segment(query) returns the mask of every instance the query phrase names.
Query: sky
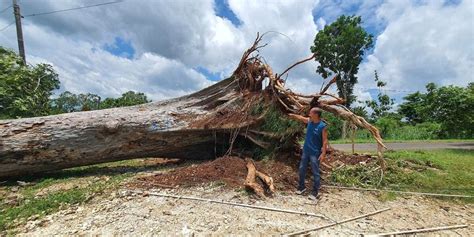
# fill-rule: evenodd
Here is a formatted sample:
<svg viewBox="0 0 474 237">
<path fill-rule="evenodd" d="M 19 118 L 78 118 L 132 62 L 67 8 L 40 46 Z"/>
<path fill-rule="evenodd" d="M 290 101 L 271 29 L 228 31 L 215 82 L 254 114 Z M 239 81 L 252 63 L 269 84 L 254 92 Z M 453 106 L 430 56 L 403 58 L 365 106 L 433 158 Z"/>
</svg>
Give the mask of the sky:
<svg viewBox="0 0 474 237">
<path fill-rule="evenodd" d="M 269 32 L 262 41 L 269 44 L 259 52 L 276 72 L 281 72 L 295 61 L 308 57 L 311 53 L 309 49 L 318 31 L 341 15 L 361 15 L 363 22 L 363 27 L 374 36 L 374 47 L 367 52 L 359 68 L 359 82 L 355 88 L 355 93 L 361 101 L 376 97 L 374 70 L 378 70 L 379 78 L 387 83 L 386 92 L 399 102 L 408 93 L 423 89 L 427 83 L 432 82 L 442 85 L 455 85 L 464 86 L 474 81 L 474 0 L 319 0 L 176 0 L 144 0 L 140 1 L 126 0 L 117 3 L 83 9 L 36 16 L 27 16 L 32 14 L 104 3 L 112 0 L 18 0 L 21 8 L 27 62 L 31 64 L 46 63 L 53 65 L 59 76 L 62 85 L 55 95 L 67 90 L 76 93 L 94 93 L 104 97 L 117 97 L 129 90 L 142 92 L 155 101 L 185 95 L 208 86 L 231 75 L 245 49 L 249 47 L 258 32 Z M 323 79 L 316 72 L 317 62 L 311 62 L 299 66 L 290 72 L 287 79 L 287 86 L 295 91 L 303 93 L 314 93 L 319 91 Z M 0 45 L 17 51 L 16 32 L 13 25 L 0 32 Z M 12 7 L 0 13 L 0 30 L 13 21 Z M 0 11 L 11 6 L 11 0 L 0 0 Z"/>
</svg>

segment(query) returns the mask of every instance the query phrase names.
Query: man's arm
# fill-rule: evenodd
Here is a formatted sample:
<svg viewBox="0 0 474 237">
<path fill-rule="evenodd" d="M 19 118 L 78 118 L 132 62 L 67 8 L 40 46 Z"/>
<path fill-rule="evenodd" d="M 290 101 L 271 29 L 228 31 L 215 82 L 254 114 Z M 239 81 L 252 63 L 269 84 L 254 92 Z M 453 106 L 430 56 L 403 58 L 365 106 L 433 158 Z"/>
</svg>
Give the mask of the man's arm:
<svg viewBox="0 0 474 237">
<path fill-rule="evenodd" d="M 308 123 L 309 118 L 304 116 L 299 115 L 291 113 L 288 114 L 291 119 L 305 123 Z"/>
<path fill-rule="evenodd" d="M 321 154 L 319 158 L 319 159 L 321 162 L 325 160 L 326 156 L 326 151 L 328 143 L 328 134 L 327 129 L 328 128 L 324 127 L 322 133 L 323 144 L 322 145 Z"/>
</svg>

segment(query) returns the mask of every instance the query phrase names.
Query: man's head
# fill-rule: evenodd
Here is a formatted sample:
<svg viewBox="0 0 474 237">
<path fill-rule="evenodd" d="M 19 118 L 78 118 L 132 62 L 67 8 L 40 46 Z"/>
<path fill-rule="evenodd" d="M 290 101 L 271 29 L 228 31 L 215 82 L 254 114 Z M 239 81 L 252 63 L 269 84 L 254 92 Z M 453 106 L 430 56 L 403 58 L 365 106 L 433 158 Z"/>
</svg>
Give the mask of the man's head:
<svg viewBox="0 0 474 237">
<path fill-rule="evenodd" d="M 311 119 L 312 120 L 316 120 L 316 121 L 320 119 L 321 119 L 322 110 L 320 108 L 314 107 L 312 108 L 311 108 L 309 112 L 309 116 Z"/>
</svg>

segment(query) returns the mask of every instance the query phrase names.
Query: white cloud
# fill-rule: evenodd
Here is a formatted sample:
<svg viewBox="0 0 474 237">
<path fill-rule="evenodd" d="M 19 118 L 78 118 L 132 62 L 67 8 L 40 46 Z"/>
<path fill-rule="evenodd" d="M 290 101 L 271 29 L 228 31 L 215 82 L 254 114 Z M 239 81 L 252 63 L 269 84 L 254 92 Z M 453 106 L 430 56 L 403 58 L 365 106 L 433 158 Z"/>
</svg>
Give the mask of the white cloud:
<svg viewBox="0 0 474 237">
<path fill-rule="evenodd" d="M 269 43 L 268 46 L 261 50 L 261 54 L 272 67 L 275 73 L 280 73 L 289 66 L 297 61 L 307 57 L 311 54 L 310 47 L 317 32 L 317 27 L 314 22 L 312 11 L 318 2 L 309 0 L 303 1 L 250 1 L 230 0 L 229 4 L 231 8 L 243 23 L 240 29 L 245 35 L 246 47 L 254 40 L 257 32 L 263 33 L 268 32 L 262 43 Z M 313 93 L 319 90 L 322 81 L 321 77 L 316 74 L 316 62 L 311 62 L 299 66 L 290 71 L 288 82 L 289 87 L 296 91 L 309 93 Z"/>
<path fill-rule="evenodd" d="M 362 63 L 359 74 L 360 87 L 374 87 L 372 70 L 378 70 L 382 80 L 388 81 L 389 88 L 420 89 L 428 82 L 432 81 L 442 84 L 465 84 L 472 80 L 474 64 L 473 0 L 466 0 L 458 5 L 445 6 L 442 2 L 387 1 L 382 4 L 378 1 L 345 1 L 339 6 L 327 1 L 302 0 L 286 1 L 257 1 L 229 0 L 229 5 L 242 24 L 236 28 L 229 20 L 215 16 L 213 0 L 193 1 L 128 1 L 106 6 L 29 18 L 24 18 L 24 24 L 27 58 L 30 62 L 50 62 L 59 73 L 64 91 L 97 93 L 103 96 L 117 96 L 128 90 L 135 90 L 144 92 L 154 99 L 162 99 L 189 93 L 210 84 L 203 76 L 193 69 L 199 66 L 228 77 L 234 69 L 243 52 L 253 41 L 257 32 L 275 31 L 280 33 L 270 33 L 263 39 L 270 44 L 261 50 L 261 54 L 277 74 L 296 61 L 310 55 L 309 48 L 319 28 L 332 21 L 336 17 L 357 6 L 356 13 L 363 15 L 364 21 L 375 28 L 387 25 L 377 38 L 374 52 Z M 317 64 L 313 62 L 299 66 L 290 72 L 287 83 L 290 88 L 298 92 L 313 93 L 320 89 L 322 78 L 315 72 Z M 35 12 L 42 12 L 97 3 L 91 0 L 75 1 L 63 1 L 43 0 L 39 1 L 20 1 L 24 15 Z M 101 49 L 106 44 L 112 43 L 117 35 L 130 41 L 137 51 L 133 59 L 119 58 Z M 0 33 L 0 45 L 16 49 L 14 26 Z M 12 20 L 10 15 L 3 13 L 0 17 L 0 26 L 6 25 Z M 315 25 L 313 17 L 314 9 L 324 12 Z M 355 93 L 365 99 L 369 93 L 357 87 Z"/>
<path fill-rule="evenodd" d="M 25 37 L 29 39 L 30 50 L 27 58 L 28 62 L 34 64 L 42 62 L 51 64 L 60 75 L 61 85 L 61 91 L 68 90 L 75 93 L 85 93 L 89 92 L 96 93 L 102 96 L 116 97 L 129 90 L 144 92 L 151 98 L 156 100 L 184 95 L 213 84 L 196 71 L 187 67 L 183 63 L 151 53 L 144 53 L 133 59 L 129 59 L 115 56 L 101 49 L 96 45 L 83 41 L 75 42 L 66 37 L 45 31 L 40 27 L 31 25 L 25 28 Z"/>
<path fill-rule="evenodd" d="M 432 82 L 444 85 L 452 84 L 463 85 L 473 81 L 474 67 L 474 14 L 473 4 L 471 0 L 464 1 L 458 5 L 446 5 L 439 1 L 429 1 L 425 4 L 415 5 L 410 1 L 397 1 L 388 1 L 380 7 L 377 13 L 377 17 L 386 19 L 388 23 L 386 29 L 377 38 L 374 51 L 361 66 L 359 75 L 362 85 L 373 86 L 373 71 L 377 70 L 382 80 L 387 81 L 389 88 L 418 90 L 423 88 L 427 83 Z"/>
</svg>

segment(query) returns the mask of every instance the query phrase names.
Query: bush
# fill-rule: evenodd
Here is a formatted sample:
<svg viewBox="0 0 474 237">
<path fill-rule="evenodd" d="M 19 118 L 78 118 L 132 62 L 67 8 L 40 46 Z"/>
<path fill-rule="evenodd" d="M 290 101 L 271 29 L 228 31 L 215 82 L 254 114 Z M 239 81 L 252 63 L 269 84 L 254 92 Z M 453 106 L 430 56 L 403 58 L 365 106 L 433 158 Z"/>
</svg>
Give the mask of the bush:
<svg viewBox="0 0 474 237">
<path fill-rule="evenodd" d="M 417 124 L 414 126 L 408 125 L 402 126 L 397 129 L 391 131 L 386 139 L 406 140 L 424 140 L 437 139 L 439 138 L 439 134 L 441 130 L 441 125 L 437 123 L 426 122 L 424 123 Z"/>
</svg>

